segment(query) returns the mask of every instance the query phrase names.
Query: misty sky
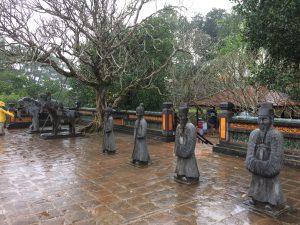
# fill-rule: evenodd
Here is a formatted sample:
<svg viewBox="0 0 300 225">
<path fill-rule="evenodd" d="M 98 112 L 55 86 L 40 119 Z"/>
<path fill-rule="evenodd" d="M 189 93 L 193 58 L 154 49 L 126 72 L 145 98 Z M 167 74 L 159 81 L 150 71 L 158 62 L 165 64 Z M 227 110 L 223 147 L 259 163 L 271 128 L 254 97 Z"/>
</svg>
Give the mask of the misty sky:
<svg viewBox="0 0 300 225">
<path fill-rule="evenodd" d="M 186 11 L 184 11 L 184 14 L 189 17 L 191 17 L 198 13 L 202 13 L 200 14 L 205 15 L 213 8 L 221 8 L 226 10 L 230 10 L 234 4 L 228 0 L 153 0 L 153 2 L 149 3 L 146 4 L 142 11 L 143 15 L 145 15 L 150 14 L 154 12 L 158 9 L 160 9 L 165 5 L 173 5 L 182 6 L 186 7 Z"/>
</svg>

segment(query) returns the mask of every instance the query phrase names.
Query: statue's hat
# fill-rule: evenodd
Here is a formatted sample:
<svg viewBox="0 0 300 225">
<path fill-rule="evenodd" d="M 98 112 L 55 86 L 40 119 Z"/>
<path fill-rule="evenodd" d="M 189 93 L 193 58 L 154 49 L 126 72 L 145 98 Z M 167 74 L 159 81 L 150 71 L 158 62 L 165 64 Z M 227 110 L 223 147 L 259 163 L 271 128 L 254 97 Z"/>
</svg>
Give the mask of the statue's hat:
<svg viewBox="0 0 300 225">
<path fill-rule="evenodd" d="M 258 116 L 272 116 L 274 115 L 273 104 L 268 102 L 264 102 L 266 103 L 262 103 L 261 106 L 258 111 Z"/>
<path fill-rule="evenodd" d="M 144 105 L 145 104 L 141 103 L 140 104 L 136 109 L 136 114 L 139 115 L 144 115 Z"/>
<path fill-rule="evenodd" d="M 105 109 L 105 112 L 109 114 L 112 114 L 113 111 L 112 106 L 110 103 Z"/>
<path fill-rule="evenodd" d="M 188 114 L 189 110 L 187 103 L 181 103 L 181 105 L 179 107 L 179 112 L 186 114 Z"/>
</svg>

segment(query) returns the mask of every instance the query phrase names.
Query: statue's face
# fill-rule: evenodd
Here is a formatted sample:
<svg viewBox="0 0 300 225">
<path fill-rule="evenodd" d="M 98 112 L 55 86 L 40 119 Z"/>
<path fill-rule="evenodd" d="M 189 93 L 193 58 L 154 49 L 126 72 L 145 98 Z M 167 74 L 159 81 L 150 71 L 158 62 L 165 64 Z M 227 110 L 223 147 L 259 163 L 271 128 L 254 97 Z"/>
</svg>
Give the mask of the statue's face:
<svg viewBox="0 0 300 225">
<path fill-rule="evenodd" d="M 187 123 L 188 119 L 186 113 L 185 113 L 181 111 L 179 113 L 179 117 L 180 123 L 181 125 L 185 125 Z"/>
<path fill-rule="evenodd" d="M 21 100 L 19 100 L 16 105 L 17 110 L 18 109 L 20 109 L 24 108 L 24 102 Z"/>
<path fill-rule="evenodd" d="M 137 118 L 141 119 L 143 116 L 142 114 L 136 113 Z"/>
<path fill-rule="evenodd" d="M 271 118 L 269 116 L 263 115 L 265 116 L 258 116 L 258 121 L 259 129 L 262 131 L 267 131 L 271 126 L 271 122 L 272 124 Z"/>
<path fill-rule="evenodd" d="M 136 114 L 137 118 L 141 119 L 143 116 L 143 110 L 139 107 L 137 107 L 136 112 Z"/>
<path fill-rule="evenodd" d="M 46 103 L 46 96 L 43 94 L 42 93 L 39 97 L 38 101 L 39 101 L 42 107 L 44 107 Z"/>
<path fill-rule="evenodd" d="M 110 111 L 106 110 L 108 111 L 105 111 L 105 114 L 107 118 L 109 118 L 111 114 Z"/>
</svg>

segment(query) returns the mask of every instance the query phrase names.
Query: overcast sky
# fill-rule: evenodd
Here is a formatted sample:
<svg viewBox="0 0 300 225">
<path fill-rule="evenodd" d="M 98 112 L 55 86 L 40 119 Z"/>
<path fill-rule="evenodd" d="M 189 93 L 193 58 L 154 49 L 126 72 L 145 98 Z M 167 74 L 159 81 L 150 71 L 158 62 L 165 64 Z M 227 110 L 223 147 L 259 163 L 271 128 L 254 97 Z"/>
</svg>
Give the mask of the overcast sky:
<svg viewBox="0 0 300 225">
<path fill-rule="evenodd" d="M 143 15 L 145 15 L 150 14 L 154 12 L 158 9 L 160 9 L 165 5 L 172 5 L 183 6 L 187 8 L 187 10 L 185 14 L 187 17 L 191 17 L 198 13 L 202 13 L 200 14 L 205 15 L 213 8 L 221 8 L 226 10 L 230 10 L 234 4 L 228 0 L 153 0 L 153 2 L 146 4 L 142 11 Z"/>
</svg>

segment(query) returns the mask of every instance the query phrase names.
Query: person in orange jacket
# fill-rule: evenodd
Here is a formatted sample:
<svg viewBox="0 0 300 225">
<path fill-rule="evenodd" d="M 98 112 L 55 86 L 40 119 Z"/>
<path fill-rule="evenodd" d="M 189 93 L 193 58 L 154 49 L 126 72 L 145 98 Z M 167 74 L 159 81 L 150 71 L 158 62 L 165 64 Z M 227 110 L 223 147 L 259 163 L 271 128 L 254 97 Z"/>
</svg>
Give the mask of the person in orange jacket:
<svg viewBox="0 0 300 225">
<path fill-rule="evenodd" d="M 14 114 L 6 110 L 5 105 L 6 104 L 2 101 L 0 101 L 0 136 L 4 135 L 5 134 L 4 127 L 6 119 L 6 115 L 8 115 L 12 117 L 14 117 Z"/>
</svg>

